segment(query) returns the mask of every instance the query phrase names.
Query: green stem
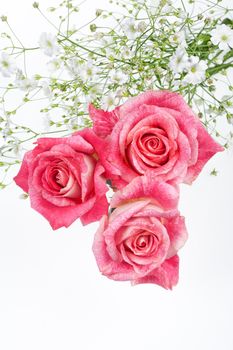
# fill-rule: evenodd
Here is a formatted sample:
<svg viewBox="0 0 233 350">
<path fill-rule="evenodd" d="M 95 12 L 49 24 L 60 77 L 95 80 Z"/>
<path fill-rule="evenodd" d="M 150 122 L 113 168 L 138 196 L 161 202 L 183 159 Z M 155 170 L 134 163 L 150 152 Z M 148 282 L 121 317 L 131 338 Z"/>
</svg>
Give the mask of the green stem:
<svg viewBox="0 0 233 350">
<path fill-rule="evenodd" d="M 76 46 L 84 50 L 85 51 L 97 56 L 104 58 L 107 58 L 107 56 L 98 52 L 92 50 L 87 48 L 80 44 L 61 34 L 59 35 L 64 38 L 62 40 L 58 40 L 59 44 L 60 43 L 64 41 L 67 41 Z M 120 62 L 134 66 L 135 64 L 129 61 L 125 61 L 120 59 L 114 58 L 114 61 Z"/>
<path fill-rule="evenodd" d="M 233 67 L 233 61 L 231 62 L 230 62 L 226 64 L 221 64 L 217 65 L 214 67 L 208 68 L 207 71 L 209 77 L 210 77 L 222 71 L 223 70 L 227 69 L 231 67 Z"/>
</svg>

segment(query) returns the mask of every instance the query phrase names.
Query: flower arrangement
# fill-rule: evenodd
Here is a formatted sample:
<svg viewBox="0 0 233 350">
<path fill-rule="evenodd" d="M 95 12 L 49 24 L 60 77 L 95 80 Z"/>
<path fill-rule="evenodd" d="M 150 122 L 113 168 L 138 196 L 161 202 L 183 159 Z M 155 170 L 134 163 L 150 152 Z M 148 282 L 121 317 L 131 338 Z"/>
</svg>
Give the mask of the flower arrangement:
<svg viewBox="0 0 233 350">
<path fill-rule="evenodd" d="M 44 13 L 36 1 L 33 6 L 51 25 L 55 33 L 42 33 L 36 47 L 25 47 L 13 30 L 6 16 L 0 17 L 9 30 L 2 35 L 5 45 L 0 58 L 0 70 L 6 85 L 2 87 L 0 127 L 2 138 L 0 147 L 2 176 L 0 187 L 5 187 L 15 165 L 21 163 L 20 152 L 25 153 L 20 169 L 14 180 L 25 192 L 24 197 L 29 197 L 32 207 L 48 220 L 53 229 L 68 227 L 78 218 L 85 225 L 95 221 L 100 221 L 93 245 L 93 250 L 100 272 L 112 280 L 129 281 L 133 284 L 144 283 L 155 283 L 169 290 L 178 283 L 179 267 L 178 252 L 188 238 L 185 222 L 178 209 L 179 195 L 179 184 L 184 183 L 191 184 L 199 175 L 207 161 L 215 154 L 229 147 L 232 137 L 232 95 L 233 87 L 228 76 L 233 65 L 233 29 L 232 10 L 224 7 L 220 1 L 206 1 L 206 7 L 200 14 L 197 4 L 180 2 L 180 7 L 167 0 L 141 1 L 116 1 L 119 11 L 96 10 L 95 17 L 85 26 L 77 29 L 72 22 L 82 8 L 73 1 L 65 0 L 57 7 L 48 8 L 54 17 L 58 13 L 59 25 L 55 24 Z M 27 104 L 39 100 L 46 104 L 40 110 L 45 125 L 39 130 L 34 130 L 26 123 L 22 125 L 17 122 L 17 112 Z M 37 73 L 28 77 L 26 66 L 26 56 L 36 52 L 47 56 L 48 75 Z M 15 93 L 21 93 L 21 100 L 18 106 L 8 107 L 8 97 Z M 219 96 L 219 83 L 224 85 L 224 96 Z M 221 131 L 223 118 L 227 127 Z M 32 147 L 31 143 L 35 138 L 36 146 Z"/>
</svg>

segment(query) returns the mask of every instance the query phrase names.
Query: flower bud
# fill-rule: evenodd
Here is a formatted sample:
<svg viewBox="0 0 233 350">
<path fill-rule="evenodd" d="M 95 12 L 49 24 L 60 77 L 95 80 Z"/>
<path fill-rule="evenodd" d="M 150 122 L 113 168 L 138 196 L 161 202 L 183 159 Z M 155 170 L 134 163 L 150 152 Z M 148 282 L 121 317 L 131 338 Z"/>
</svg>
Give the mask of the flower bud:
<svg viewBox="0 0 233 350">
<path fill-rule="evenodd" d="M 2 23 L 3 22 L 7 22 L 7 16 L 3 16 L 5 15 L 1 16 Z"/>
<path fill-rule="evenodd" d="M 39 3 L 38 2 L 34 2 L 33 5 L 34 8 L 39 8 Z"/>
</svg>

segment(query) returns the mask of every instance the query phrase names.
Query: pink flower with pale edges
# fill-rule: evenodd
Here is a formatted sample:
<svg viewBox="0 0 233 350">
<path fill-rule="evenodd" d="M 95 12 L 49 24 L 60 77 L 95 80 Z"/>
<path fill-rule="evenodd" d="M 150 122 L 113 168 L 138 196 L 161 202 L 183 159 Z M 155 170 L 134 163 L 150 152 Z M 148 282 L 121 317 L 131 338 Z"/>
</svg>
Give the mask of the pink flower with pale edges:
<svg viewBox="0 0 233 350">
<path fill-rule="evenodd" d="M 174 181 L 178 183 L 183 182 L 191 184 L 197 177 L 208 160 L 217 152 L 223 151 L 223 147 L 218 144 L 209 134 L 199 119 L 192 111 L 186 103 L 181 95 L 167 91 L 148 91 L 128 100 L 127 102 L 110 112 L 96 109 L 91 105 L 89 109 L 91 118 L 93 119 L 93 128 L 95 132 L 99 137 L 99 156 L 106 171 L 106 176 L 112 180 L 116 188 L 121 188 L 137 176 L 151 172 L 165 181 Z"/>
<path fill-rule="evenodd" d="M 44 216 L 49 222 L 53 229 L 57 229 L 63 226 L 68 227 L 78 218 L 85 224 L 99 220 L 108 210 L 108 203 L 105 195 L 108 189 L 103 176 L 104 170 L 102 166 L 96 159 L 95 150 L 92 144 L 86 140 L 84 134 L 81 136 L 78 131 L 72 137 L 56 138 L 41 138 L 37 140 L 37 146 L 32 150 L 25 154 L 19 173 L 14 179 L 17 185 L 29 194 L 32 208 Z"/>
<path fill-rule="evenodd" d="M 115 193 L 111 201 L 110 205 L 113 211 L 109 216 L 103 216 L 98 230 L 96 233 L 93 245 L 93 250 L 100 272 L 104 275 L 111 279 L 121 281 L 131 281 L 132 284 L 147 283 L 155 283 L 167 289 L 171 289 L 178 282 L 179 268 L 179 259 L 177 255 L 178 250 L 183 246 L 187 238 L 187 234 L 184 219 L 179 213 L 177 207 L 179 196 L 178 188 L 157 179 L 151 173 L 145 176 L 138 176 L 129 184 L 123 189 Z"/>
</svg>

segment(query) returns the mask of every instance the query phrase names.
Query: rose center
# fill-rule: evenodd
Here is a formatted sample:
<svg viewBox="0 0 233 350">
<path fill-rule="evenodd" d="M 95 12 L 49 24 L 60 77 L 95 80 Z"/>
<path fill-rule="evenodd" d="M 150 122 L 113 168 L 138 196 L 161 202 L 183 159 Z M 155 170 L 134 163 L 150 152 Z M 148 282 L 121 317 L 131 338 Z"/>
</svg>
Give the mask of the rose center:
<svg viewBox="0 0 233 350">
<path fill-rule="evenodd" d="M 148 242 L 148 236 L 139 236 L 136 242 L 136 244 L 137 248 L 142 249 L 140 248 L 145 248 L 147 246 Z"/>
<path fill-rule="evenodd" d="M 142 231 L 143 232 L 139 233 L 133 237 L 130 238 L 125 241 L 124 244 L 126 250 L 138 256 L 147 256 L 156 253 L 158 249 L 159 245 L 159 240 L 156 234 L 154 234 L 150 232 Z"/>
<path fill-rule="evenodd" d="M 165 146 L 159 135 L 146 133 L 147 134 L 142 135 L 141 140 L 142 150 L 148 151 L 154 153 L 163 153 L 165 150 Z"/>
<path fill-rule="evenodd" d="M 57 173 L 55 175 L 55 179 L 56 183 L 60 185 L 61 187 L 65 187 L 67 183 L 68 179 L 68 178 L 67 174 L 66 174 L 60 170 L 57 170 Z"/>
<path fill-rule="evenodd" d="M 58 164 L 51 168 L 51 175 L 53 182 L 61 188 L 63 188 L 66 186 L 69 179 L 69 172 L 64 165 L 65 164 Z"/>
</svg>

